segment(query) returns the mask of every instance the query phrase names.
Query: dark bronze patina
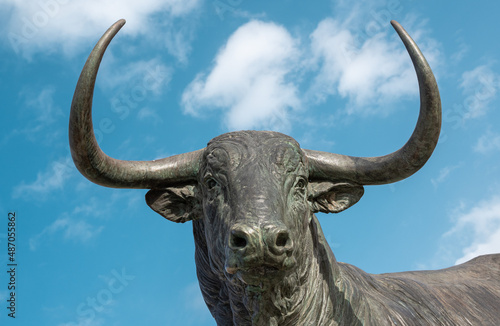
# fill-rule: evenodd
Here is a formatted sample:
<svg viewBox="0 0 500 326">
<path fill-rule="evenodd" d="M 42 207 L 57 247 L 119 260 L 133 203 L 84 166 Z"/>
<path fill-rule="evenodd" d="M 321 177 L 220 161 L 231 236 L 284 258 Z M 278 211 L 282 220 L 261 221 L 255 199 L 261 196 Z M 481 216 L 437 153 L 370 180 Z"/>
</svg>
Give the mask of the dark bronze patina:
<svg viewBox="0 0 500 326">
<path fill-rule="evenodd" d="M 420 169 L 430 157 L 437 143 L 441 125 L 441 103 L 437 85 L 431 69 L 413 40 L 397 22 L 392 23 L 406 47 L 413 62 L 419 82 L 421 108 L 416 128 L 407 143 L 396 152 L 380 157 L 354 157 L 302 149 L 294 139 L 280 133 L 265 131 L 243 131 L 224 134 L 211 140 L 204 149 L 155 161 L 125 161 L 113 159 L 102 152 L 97 143 L 93 132 L 91 112 L 93 91 L 99 65 L 106 48 L 125 21 L 120 19 L 103 35 L 87 60 L 77 85 L 71 108 L 69 135 L 73 159 L 80 172 L 91 181 L 107 187 L 152 189 L 146 194 L 146 201 L 151 208 L 169 220 L 176 222 L 192 221 L 196 248 L 195 257 L 199 282 L 206 303 L 218 325 L 491 325 L 500 325 L 500 255 L 481 256 L 461 265 L 442 270 L 372 275 L 350 265 L 337 262 L 324 237 L 314 212 L 338 213 L 355 204 L 363 194 L 363 186 L 392 183 L 408 177 Z"/>
</svg>

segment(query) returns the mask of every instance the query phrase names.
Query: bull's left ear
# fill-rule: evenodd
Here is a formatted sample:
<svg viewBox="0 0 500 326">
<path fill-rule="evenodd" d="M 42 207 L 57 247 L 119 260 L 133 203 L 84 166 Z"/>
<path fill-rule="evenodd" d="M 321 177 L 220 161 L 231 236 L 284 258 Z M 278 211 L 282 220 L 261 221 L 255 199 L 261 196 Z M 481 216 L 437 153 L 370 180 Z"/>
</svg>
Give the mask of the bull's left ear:
<svg viewBox="0 0 500 326">
<path fill-rule="evenodd" d="M 169 220 L 178 223 L 183 223 L 195 219 L 200 216 L 199 213 L 199 208 L 198 201 L 195 195 L 195 185 L 183 185 L 183 186 L 164 188 L 166 189 L 154 189 L 149 191 L 146 195 L 146 202 L 153 210 Z"/>
<path fill-rule="evenodd" d="M 336 213 L 340 212 L 348 208 L 357 203 L 364 193 L 364 189 L 363 186 L 357 184 L 346 182 L 333 182 L 325 181 L 323 182 L 310 182 L 309 185 L 310 189 L 309 194 L 309 199 L 313 212 Z"/>
</svg>

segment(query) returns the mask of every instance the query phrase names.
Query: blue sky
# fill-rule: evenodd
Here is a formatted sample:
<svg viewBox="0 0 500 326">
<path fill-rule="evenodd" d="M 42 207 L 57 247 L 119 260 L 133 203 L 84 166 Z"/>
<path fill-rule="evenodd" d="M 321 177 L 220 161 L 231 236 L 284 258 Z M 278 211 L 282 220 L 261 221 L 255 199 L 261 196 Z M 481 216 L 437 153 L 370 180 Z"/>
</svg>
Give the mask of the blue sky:
<svg viewBox="0 0 500 326">
<path fill-rule="evenodd" d="M 17 213 L 17 320 L 7 318 L 7 272 L 0 273 L 0 325 L 98 326 L 103 325 L 215 325 L 199 293 L 194 264 L 194 248 L 190 223 L 175 225 L 153 212 L 144 201 L 145 191 L 104 188 L 93 184 L 79 174 L 71 161 L 67 137 L 70 104 L 78 76 L 89 52 L 105 30 L 120 17 L 128 20 L 106 53 L 99 73 L 94 100 L 94 126 L 102 149 L 113 158 L 149 160 L 203 148 L 211 138 L 228 131 L 243 129 L 267 129 L 285 132 L 298 140 L 302 147 L 357 156 L 380 156 L 400 148 L 412 133 L 418 114 L 418 89 L 411 61 L 388 21 L 396 18 L 416 40 L 437 76 L 443 103 L 443 126 L 440 142 L 426 166 L 407 180 L 390 185 L 365 187 L 365 195 L 354 207 L 337 215 L 319 215 L 320 222 L 337 259 L 374 273 L 447 267 L 485 253 L 500 252 L 500 118 L 498 93 L 500 86 L 498 3 L 492 1 L 475 5 L 454 1 L 314 1 L 187 0 L 100 1 L 67 0 L 16 1 L 0 0 L 2 110 L 0 147 L 3 157 L 0 196 L 0 264 L 7 269 L 6 233 L 8 212 Z"/>
</svg>

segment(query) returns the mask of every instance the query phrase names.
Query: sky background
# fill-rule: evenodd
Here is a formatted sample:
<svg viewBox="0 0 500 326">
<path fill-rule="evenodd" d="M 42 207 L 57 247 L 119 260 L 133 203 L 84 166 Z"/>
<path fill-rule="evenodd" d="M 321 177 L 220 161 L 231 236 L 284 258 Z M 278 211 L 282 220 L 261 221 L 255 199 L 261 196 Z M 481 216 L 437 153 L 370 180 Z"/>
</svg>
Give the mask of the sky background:
<svg viewBox="0 0 500 326">
<path fill-rule="evenodd" d="M 416 77 L 406 51 L 388 21 L 397 19 L 418 43 L 436 75 L 443 103 L 443 123 L 440 141 L 431 159 L 419 172 L 404 181 L 384 186 L 367 186 L 361 202 L 339 215 L 318 214 L 321 225 L 338 260 L 356 265 L 369 273 L 445 268 L 485 253 L 500 252 L 500 118 L 498 93 L 500 89 L 499 2 L 423 1 L 402 0 L 353 1 L 145 0 L 139 1 L 89 0 L 0 1 L 0 90 L 2 98 L 0 149 L 3 156 L 0 195 L 0 270 L 7 270 L 7 213 L 17 213 L 16 263 L 16 320 L 7 317 L 8 273 L 0 272 L 0 325 L 54 326 L 147 325 L 215 325 L 202 299 L 195 274 L 193 237 L 191 223 L 175 224 L 160 217 L 145 204 L 145 190 L 110 189 L 94 185 L 79 174 L 71 160 L 67 137 L 70 103 L 81 68 L 97 40 L 111 24 L 122 17 L 128 21 L 111 44 L 103 60 L 94 97 L 94 124 L 100 145 L 107 154 L 118 159 L 150 160 L 203 148 L 210 139 L 228 131 L 244 129 L 276 130 L 291 135 L 305 148 L 358 156 L 379 156 L 399 149 L 411 135 L 418 116 L 419 101 Z"/>
</svg>

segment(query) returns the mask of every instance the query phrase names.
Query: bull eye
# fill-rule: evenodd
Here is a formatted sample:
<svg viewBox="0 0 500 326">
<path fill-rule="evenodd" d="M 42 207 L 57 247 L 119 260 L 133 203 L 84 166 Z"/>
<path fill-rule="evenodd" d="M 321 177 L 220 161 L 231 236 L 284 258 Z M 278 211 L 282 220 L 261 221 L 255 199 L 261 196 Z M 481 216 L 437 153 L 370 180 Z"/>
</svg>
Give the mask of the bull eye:
<svg viewBox="0 0 500 326">
<path fill-rule="evenodd" d="M 298 180 L 296 184 L 296 188 L 301 190 L 304 189 L 305 189 L 306 185 L 306 181 L 302 178 Z"/>
<path fill-rule="evenodd" d="M 217 185 L 217 181 L 215 181 L 215 180 L 211 178 L 207 180 L 207 188 L 210 189 L 214 189 Z"/>
<path fill-rule="evenodd" d="M 301 201 L 305 196 L 306 194 L 307 182 L 304 178 L 300 177 L 296 182 L 294 188 L 294 192 L 293 190 L 295 200 Z"/>
<path fill-rule="evenodd" d="M 212 178 L 210 177 L 205 180 L 205 181 L 207 188 L 210 190 L 214 189 L 217 185 L 219 183 Z"/>
</svg>

